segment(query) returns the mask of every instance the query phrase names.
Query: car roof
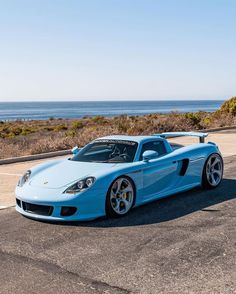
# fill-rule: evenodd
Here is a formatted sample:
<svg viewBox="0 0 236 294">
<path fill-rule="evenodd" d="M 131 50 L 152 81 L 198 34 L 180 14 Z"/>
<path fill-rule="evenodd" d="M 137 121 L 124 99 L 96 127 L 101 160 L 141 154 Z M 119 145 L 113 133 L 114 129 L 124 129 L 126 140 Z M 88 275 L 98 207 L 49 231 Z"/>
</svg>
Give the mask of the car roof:
<svg viewBox="0 0 236 294">
<path fill-rule="evenodd" d="M 164 139 L 158 136 L 151 135 L 147 136 L 138 136 L 120 135 L 110 135 L 112 136 L 107 136 L 98 138 L 94 141 L 99 140 L 119 140 L 130 141 L 137 142 L 138 144 L 150 141 L 154 141 L 158 139 L 158 140 L 162 140 Z"/>
</svg>

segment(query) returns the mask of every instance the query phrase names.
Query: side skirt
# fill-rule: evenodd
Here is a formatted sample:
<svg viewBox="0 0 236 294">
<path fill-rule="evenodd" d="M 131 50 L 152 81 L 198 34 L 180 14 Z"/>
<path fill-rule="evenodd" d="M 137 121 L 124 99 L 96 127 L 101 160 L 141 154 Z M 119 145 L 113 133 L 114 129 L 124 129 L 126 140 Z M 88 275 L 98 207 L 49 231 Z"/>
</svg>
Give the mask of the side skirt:
<svg viewBox="0 0 236 294">
<path fill-rule="evenodd" d="M 158 194 L 152 195 L 148 198 L 140 202 L 135 204 L 135 207 L 137 207 L 144 204 L 160 199 L 176 194 L 190 190 L 196 187 L 200 187 L 201 185 L 201 183 L 197 182 L 199 183 L 196 183 L 190 184 L 180 188 L 178 188 L 164 192 Z"/>
</svg>

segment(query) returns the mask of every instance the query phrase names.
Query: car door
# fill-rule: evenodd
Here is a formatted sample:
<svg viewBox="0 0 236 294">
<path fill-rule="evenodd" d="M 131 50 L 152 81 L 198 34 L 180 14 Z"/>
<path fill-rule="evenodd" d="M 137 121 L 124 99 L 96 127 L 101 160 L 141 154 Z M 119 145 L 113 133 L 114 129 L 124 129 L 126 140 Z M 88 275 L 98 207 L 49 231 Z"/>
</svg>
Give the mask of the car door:
<svg viewBox="0 0 236 294">
<path fill-rule="evenodd" d="M 178 171 L 178 162 L 173 160 L 173 158 L 167 155 L 167 153 L 164 142 L 156 140 L 158 141 L 147 142 L 143 144 L 140 154 L 139 160 L 142 160 L 142 155 L 144 151 L 149 150 L 153 150 L 159 153 L 158 158 L 148 161 L 143 164 L 143 186 L 142 195 L 143 201 L 152 199 L 153 198 L 158 198 L 158 196 L 171 189 L 175 184 Z"/>
</svg>

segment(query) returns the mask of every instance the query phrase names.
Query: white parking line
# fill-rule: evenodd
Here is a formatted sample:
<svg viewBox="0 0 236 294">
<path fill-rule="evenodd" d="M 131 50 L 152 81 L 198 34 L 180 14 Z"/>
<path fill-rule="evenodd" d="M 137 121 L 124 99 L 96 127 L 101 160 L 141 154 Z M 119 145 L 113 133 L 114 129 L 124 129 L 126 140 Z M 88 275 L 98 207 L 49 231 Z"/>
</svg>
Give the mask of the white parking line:
<svg viewBox="0 0 236 294">
<path fill-rule="evenodd" d="M 17 174 L 7 173 L 0 173 L 0 175 L 14 176 L 21 176 L 21 174 Z"/>
<path fill-rule="evenodd" d="M 0 206 L 0 210 L 7 209 L 8 208 L 15 207 L 15 205 L 10 205 L 8 206 Z"/>
</svg>

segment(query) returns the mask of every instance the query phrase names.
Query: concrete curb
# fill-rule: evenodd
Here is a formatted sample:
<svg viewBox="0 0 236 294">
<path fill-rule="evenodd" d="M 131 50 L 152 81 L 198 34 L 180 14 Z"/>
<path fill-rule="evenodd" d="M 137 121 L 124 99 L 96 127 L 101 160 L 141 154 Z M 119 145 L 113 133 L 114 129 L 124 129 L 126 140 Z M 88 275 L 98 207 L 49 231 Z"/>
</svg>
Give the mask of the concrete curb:
<svg viewBox="0 0 236 294">
<path fill-rule="evenodd" d="M 236 126 L 231 126 L 227 127 L 221 127 L 208 129 L 198 130 L 200 132 L 211 132 L 220 131 L 227 130 L 236 129 Z"/>
<path fill-rule="evenodd" d="M 71 154 L 71 150 L 60 150 L 62 151 L 57 151 L 45 153 L 32 155 L 19 157 L 11 158 L 4 159 L 0 160 L 0 165 L 15 163 L 29 161 L 43 159 L 59 156 L 67 155 Z"/>
<path fill-rule="evenodd" d="M 63 150 L 45 153 L 32 155 L 19 157 L 3 159 L 0 160 L 0 165 L 15 163 L 43 159 L 59 156 L 67 155 L 71 154 L 71 150 L 70 149 L 68 150 Z M 231 126 L 227 127 L 223 127 L 208 129 L 198 130 L 196 131 L 203 132 L 210 132 L 226 130 L 236 129 L 236 126 Z"/>
</svg>

